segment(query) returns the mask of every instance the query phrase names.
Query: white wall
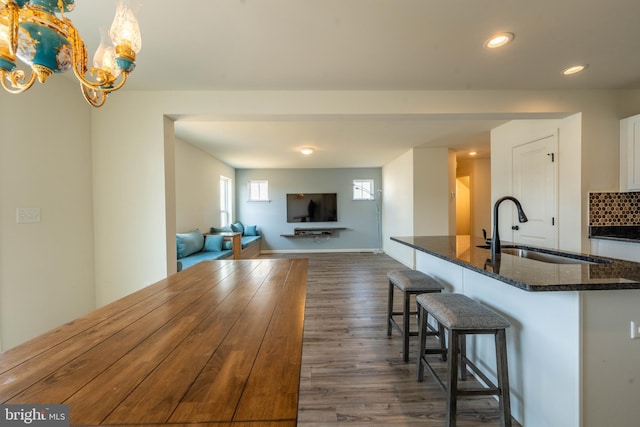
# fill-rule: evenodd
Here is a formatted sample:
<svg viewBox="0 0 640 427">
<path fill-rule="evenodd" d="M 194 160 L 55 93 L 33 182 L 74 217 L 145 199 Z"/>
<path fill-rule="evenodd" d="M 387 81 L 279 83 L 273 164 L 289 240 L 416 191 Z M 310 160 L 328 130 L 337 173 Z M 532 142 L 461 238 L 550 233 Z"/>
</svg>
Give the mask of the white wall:
<svg viewBox="0 0 640 427">
<path fill-rule="evenodd" d="M 220 226 L 220 175 L 233 179 L 235 175 L 235 170 L 202 150 L 190 144 L 180 140 L 175 140 L 175 147 L 176 220 L 176 231 L 185 232 L 198 228 L 203 232 L 209 232 L 210 228 Z"/>
<path fill-rule="evenodd" d="M 491 181 L 492 203 L 503 195 L 512 194 L 512 148 L 525 142 L 535 140 L 558 132 L 558 163 L 559 167 L 558 178 L 558 204 L 559 218 L 558 249 L 579 252 L 589 252 L 582 249 L 582 210 L 577 208 L 582 204 L 582 197 L 586 197 L 582 190 L 581 163 L 581 130 L 582 114 L 575 114 L 565 119 L 551 120 L 520 120 L 512 121 L 491 131 Z M 504 222 L 500 230 L 502 236 L 511 236 L 510 224 Z"/>
<path fill-rule="evenodd" d="M 171 229 L 175 230 L 175 225 L 166 221 L 167 212 L 175 212 L 175 205 L 169 207 L 167 193 L 172 187 L 166 185 L 165 120 L 161 103 L 151 95 L 144 96 L 144 103 L 130 92 L 119 92 L 111 97 L 101 109 L 92 111 L 93 184 L 96 267 L 96 299 L 99 307 L 155 282 L 167 276 L 169 264 L 168 260 L 169 246 L 175 246 L 175 236 L 171 237 L 174 244 L 170 245 Z M 174 167 L 172 158 L 167 164 L 172 172 Z"/>
<path fill-rule="evenodd" d="M 559 247 L 578 252 L 588 252 L 588 210 L 580 209 L 580 218 L 576 217 L 577 207 L 588 202 L 588 192 L 585 188 L 592 187 L 584 183 L 584 177 L 578 182 L 578 177 L 585 175 L 591 175 L 591 171 L 580 162 L 575 161 L 574 157 L 583 157 L 588 148 L 583 145 L 583 115 L 580 112 L 561 121 L 558 143 L 558 159 L 559 163 L 558 178 L 559 189 L 558 196 L 559 227 L 558 240 Z M 615 148 L 615 142 L 608 146 L 610 150 L 612 144 Z"/>
<path fill-rule="evenodd" d="M 173 120 L 165 116 L 163 119 L 165 172 L 164 176 L 165 194 L 165 240 L 167 265 L 166 272 L 168 276 L 177 272 L 177 262 L 173 262 L 177 257 L 177 247 L 175 243 L 176 223 L 177 223 L 176 216 L 176 171 L 175 150 L 176 141 L 174 131 L 174 124 Z"/>
<path fill-rule="evenodd" d="M 619 91 L 616 98 L 617 106 L 617 117 L 620 119 L 629 117 L 635 115 L 640 114 L 640 90 L 633 91 Z"/>
<path fill-rule="evenodd" d="M 600 100 L 582 112 L 582 120 L 580 132 L 581 136 L 581 169 L 582 173 L 581 192 L 582 200 L 580 201 L 582 219 L 581 224 L 581 252 L 588 252 L 590 246 L 588 236 L 588 193 L 594 191 L 619 191 L 619 120 L 625 117 L 618 112 L 617 105 L 619 92 L 610 92 L 602 96 Z M 640 109 L 640 104 L 635 106 Z"/>
<path fill-rule="evenodd" d="M 383 178 L 383 251 L 405 265 L 413 268 L 415 264 L 415 251 L 407 246 L 399 244 L 390 240 L 390 236 L 409 236 L 414 235 L 414 179 L 413 175 L 414 161 L 414 151 L 413 149 L 385 165 L 382 170 Z"/>
<path fill-rule="evenodd" d="M 450 196 L 455 193 L 455 156 L 452 151 L 444 147 L 429 148 L 419 147 L 414 150 L 414 193 L 413 197 L 414 203 L 414 235 L 455 235 L 455 198 Z"/>
<path fill-rule="evenodd" d="M 378 248 L 377 200 L 353 201 L 353 179 L 373 179 L 376 197 L 380 196 L 377 190 L 381 189 L 381 168 L 339 168 L 337 169 L 236 169 L 238 218 L 247 225 L 258 225 L 263 236 L 262 251 L 298 251 L 309 252 L 359 250 L 373 250 Z M 286 198 L 287 193 L 337 193 L 338 222 L 305 223 L 287 223 Z M 335 237 L 327 238 L 283 238 L 280 234 L 292 234 L 295 227 L 346 227 Z M 248 184 L 249 180 L 267 180 L 269 184 L 269 194 L 270 202 L 248 202 Z"/>
<path fill-rule="evenodd" d="M 95 308 L 92 204 L 91 181 L 91 131 L 90 108 L 83 99 L 78 86 L 59 76 L 54 76 L 44 85 L 37 84 L 28 91 L 19 95 L 11 95 L 0 89 L 0 256 L 0 329 L 1 349 L 5 350 L 90 311 Z M 17 224 L 15 209 L 19 208 L 32 207 L 41 209 L 41 222 L 32 224 Z"/>
</svg>

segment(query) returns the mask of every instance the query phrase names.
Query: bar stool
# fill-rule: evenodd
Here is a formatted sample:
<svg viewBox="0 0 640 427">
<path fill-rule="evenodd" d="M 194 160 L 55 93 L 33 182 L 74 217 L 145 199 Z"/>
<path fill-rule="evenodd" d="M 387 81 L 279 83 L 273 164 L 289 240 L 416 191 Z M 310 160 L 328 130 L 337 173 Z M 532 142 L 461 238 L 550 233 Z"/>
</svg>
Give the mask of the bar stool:
<svg viewBox="0 0 640 427">
<path fill-rule="evenodd" d="M 447 394 L 446 418 L 448 427 L 455 427 L 456 423 L 457 397 L 467 395 L 497 395 L 501 414 L 501 426 L 511 427 L 510 402 L 505 329 L 511 325 L 508 321 L 493 311 L 464 295 L 452 293 L 442 294 L 424 294 L 417 297 L 419 316 L 419 349 L 417 365 L 417 380 L 422 382 L 425 366 Z M 466 357 L 466 334 L 494 334 L 497 368 L 497 386 L 492 382 L 477 366 Z M 442 339 L 439 348 L 426 348 L 427 323 L 429 314 L 435 319 L 439 326 L 443 326 L 447 334 L 449 349 L 445 348 Z M 447 371 L 448 380 L 446 386 L 426 359 L 427 354 L 446 354 L 448 362 Z M 461 379 L 466 379 L 467 366 L 480 377 L 488 387 L 458 389 L 458 361 L 460 361 Z"/>
<path fill-rule="evenodd" d="M 417 315 L 417 311 L 410 311 L 410 296 L 426 293 L 440 292 L 445 288 L 442 284 L 434 278 L 422 272 L 410 269 L 396 271 L 388 272 L 389 284 L 388 309 L 387 336 L 391 336 L 392 332 L 392 327 L 396 327 L 403 336 L 403 357 L 405 362 L 408 362 L 409 346 L 409 336 L 418 336 L 418 332 L 410 332 L 409 321 L 409 315 Z M 403 293 L 403 311 L 394 311 L 393 303 L 394 293 L 394 288 L 398 288 Z M 393 317 L 399 315 L 403 315 L 403 324 L 401 327 Z M 428 334 L 434 335 L 437 333 L 427 331 Z"/>
</svg>

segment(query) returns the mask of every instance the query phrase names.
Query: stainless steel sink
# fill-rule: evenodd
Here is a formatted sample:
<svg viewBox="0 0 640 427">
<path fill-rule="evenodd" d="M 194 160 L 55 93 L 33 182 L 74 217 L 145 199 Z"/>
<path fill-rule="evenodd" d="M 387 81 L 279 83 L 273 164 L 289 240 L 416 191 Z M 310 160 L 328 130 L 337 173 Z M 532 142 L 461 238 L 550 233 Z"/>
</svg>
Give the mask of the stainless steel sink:
<svg viewBox="0 0 640 427">
<path fill-rule="evenodd" d="M 564 254 L 560 252 L 551 253 L 551 251 L 537 249 L 537 248 L 514 246 L 503 246 L 501 250 L 502 253 L 547 263 L 560 264 L 602 264 L 611 263 L 610 260 L 575 254 Z M 480 248 L 491 248 L 487 245 L 481 245 Z"/>
<path fill-rule="evenodd" d="M 502 253 L 544 262 L 558 264 L 592 264 L 595 262 L 575 258 L 545 253 L 524 249 L 514 248 L 503 248 Z"/>
</svg>

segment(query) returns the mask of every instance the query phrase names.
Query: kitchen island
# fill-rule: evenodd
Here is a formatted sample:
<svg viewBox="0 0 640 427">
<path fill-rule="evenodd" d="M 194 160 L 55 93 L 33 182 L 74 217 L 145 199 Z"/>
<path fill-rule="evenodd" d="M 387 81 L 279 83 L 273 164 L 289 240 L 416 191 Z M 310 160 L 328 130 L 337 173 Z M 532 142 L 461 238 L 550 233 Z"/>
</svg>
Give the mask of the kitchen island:
<svg viewBox="0 0 640 427">
<path fill-rule="evenodd" d="M 589 260 L 593 263 L 555 264 L 503 253 L 498 260 L 492 259 L 483 239 L 466 236 L 410 236 L 390 238 L 395 242 L 415 249 L 415 268 L 438 278 L 447 286 L 447 291 L 466 294 L 509 319 L 513 326 L 507 330 L 509 371 L 512 403 L 512 415 L 524 426 L 599 427 L 604 425 L 635 426 L 640 416 L 640 341 L 630 338 L 630 321 L 640 321 L 640 264 L 574 253 L 567 255 L 581 261 Z M 496 363 L 491 338 L 479 336 L 469 339 L 469 355 L 488 372 Z"/>
</svg>

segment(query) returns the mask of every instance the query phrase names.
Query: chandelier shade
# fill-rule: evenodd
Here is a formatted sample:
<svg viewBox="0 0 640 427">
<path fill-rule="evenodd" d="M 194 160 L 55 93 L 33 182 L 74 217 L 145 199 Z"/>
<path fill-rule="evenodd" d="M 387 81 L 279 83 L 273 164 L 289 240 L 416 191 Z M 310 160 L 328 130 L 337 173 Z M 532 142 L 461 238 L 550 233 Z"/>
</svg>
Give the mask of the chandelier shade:
<svg viewBox="0 0 640 427">
<path fill-rule="evenodd" d="M 123 86 L 129 74 L 134 70 L 136 55 L 141 50 L 141 37 L 138 22 L 132 10 L 121 0 L 117 4 L 116 15 L 110 30 L 110 40 L 104 37 L 93 59 L 93 67 L 89 69 L 85 44 L 72 22 L 64 14 L 73 11 L 75 5 L 74 0 L 0 0 L 0 81 L 5 90 L 12 93 L 21 93 L 32 87 L 36 79 L 41 83 L 45 83 L 48 77 L 55 73 L 63 73 L 71 69 L 80 83 L 82 92 L 88 103 L 95 107 L 101 107 L 109 94 Z M 18 66 L 17 59 L 29 68 L 25 71 Z"/>
</svg>

